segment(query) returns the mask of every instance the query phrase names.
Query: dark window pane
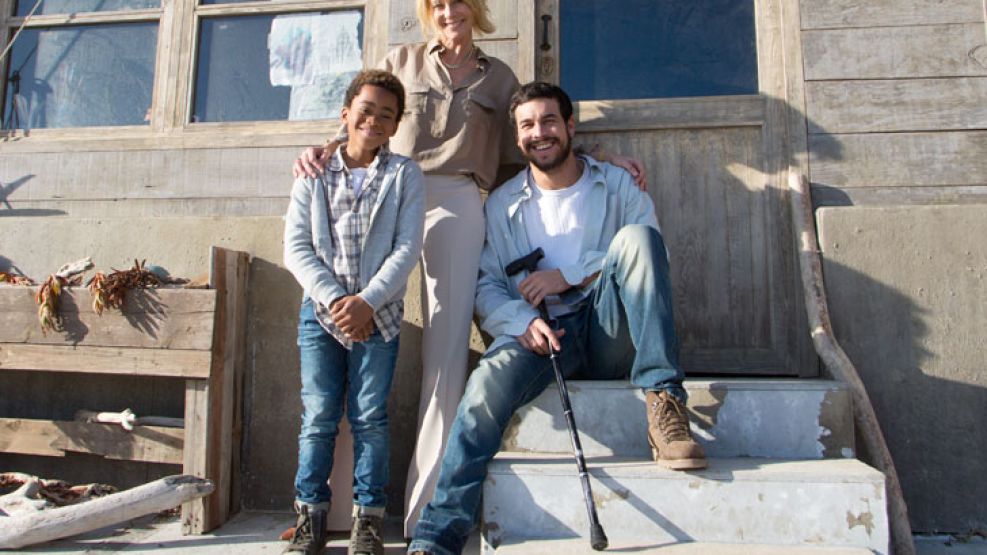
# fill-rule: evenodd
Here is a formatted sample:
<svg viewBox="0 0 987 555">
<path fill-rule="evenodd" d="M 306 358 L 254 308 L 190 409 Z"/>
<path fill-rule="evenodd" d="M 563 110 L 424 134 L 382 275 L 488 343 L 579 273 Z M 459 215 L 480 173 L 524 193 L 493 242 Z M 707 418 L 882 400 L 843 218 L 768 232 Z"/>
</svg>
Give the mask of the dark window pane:
<svg viewBox="0 0 987 555">
<path fill-rule="evenodd" d="M 192 122 L 202 122 L 321 119 L 338 117 L 346 87 L 362 66 L 362 12 L 355 10 L 322 13 L 228 17 L 204 19 L 201 24 L 200 40 Z"/>
<path fill-rule="evenodd" d="M 753 0 L 735 0 L 581 0 L 560 2 L 560 75 L 562 87 L 576 100 L 681 97 L 715 95 L 752 94 L 757 92 L 756 48 Z"/>
<path fill-rule="evenodd" d="M 161 0 L 43 0 L 34 15 L 111 11 L 134 10 L 152 8 L 157 8 L 161 6 Z M 29 14 L 34 6 L 36 0 L 17 0 L 15 14 L 19 16 L 25 16 Z"/>
<path fill-rule="evenodd" d="M 3 127 L 9 129 L 53 128 L 87 126 L 143 125 L 151 103 L 158 23 L 141 23 L 90 25 L 45 29 L 25 29 L 14 44 L 7 67 L 7 84 L 4 104 Z"/>
</svg>

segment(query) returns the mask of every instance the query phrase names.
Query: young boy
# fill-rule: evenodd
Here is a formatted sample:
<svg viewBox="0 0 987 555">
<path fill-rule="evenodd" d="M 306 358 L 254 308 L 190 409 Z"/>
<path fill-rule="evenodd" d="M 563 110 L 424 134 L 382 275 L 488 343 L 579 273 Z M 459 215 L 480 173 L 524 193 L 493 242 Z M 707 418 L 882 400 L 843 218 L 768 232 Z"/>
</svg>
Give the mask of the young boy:
<svg viewBox="0 0 987 555">
<path fill-rule="evenodd" d="M 297 526 L 286 552 L 322 553 L 326 542 L 326 519 L 332 495 L 327 483 L 332 469 L 335 440 L 344 405 L 354 438 L 353 526 L 349 554 L 382 555 L 381 526 L 386 501 L 384 491 L 388 476 L 388 426 L 386 405 L 395 365 L 406 281 L 421 252 L 424 216 L 423 173 L 414 161 L 388 151 L 386 144 L 394 134 L 405 106 L 404 90 L 398 78 L 384 71 L 363 71 L 349 85 L 341 113 L 349 140 L 338 148 L 322 177 L 296 179 L 286 217 L 284 262 L 304 290 L 297 330 L 300 350 L 303 415 L 299 443 L 299 465 L 295 481 Z"/>
</svg>

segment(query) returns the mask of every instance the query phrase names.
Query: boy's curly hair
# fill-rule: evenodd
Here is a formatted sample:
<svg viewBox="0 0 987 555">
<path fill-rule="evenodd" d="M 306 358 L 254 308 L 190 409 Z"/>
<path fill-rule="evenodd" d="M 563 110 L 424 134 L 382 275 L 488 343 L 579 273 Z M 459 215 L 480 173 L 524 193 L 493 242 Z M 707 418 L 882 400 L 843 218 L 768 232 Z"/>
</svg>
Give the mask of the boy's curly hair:
<svg viewBox="0 0 987 555">
<path fill-rule="evenodd" d="M 393 94 L 397 100 L 397 105 L 396 122 L 400 122 L 401 117 L 405 109 L 405 91 L 403 86 L 398 78 L 389 72 L 380 70 L 365 70 L 358 73 L 349 86 L 346 92 L 343 105 L 349 108 L 353 100 L 359 93 L 364 84 L 379 87 Z"/>
</svg>

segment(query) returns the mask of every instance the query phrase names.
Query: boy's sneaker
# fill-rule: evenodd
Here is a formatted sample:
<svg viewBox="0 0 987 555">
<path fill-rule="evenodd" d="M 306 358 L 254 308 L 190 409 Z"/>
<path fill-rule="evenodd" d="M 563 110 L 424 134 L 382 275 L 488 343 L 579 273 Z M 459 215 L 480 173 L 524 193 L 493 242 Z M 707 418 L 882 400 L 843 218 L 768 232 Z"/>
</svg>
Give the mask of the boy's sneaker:
<svg viewBox="0 0 987 555">
<path fill-rule="evenodd" d="M 383 520 L 382 516 L 361 515 L 363 516 L 354 516 L 348 552 L 348 555 L 384 555 L 384 547 L 382 537 Z"/>
<path fill-rule="evenodd" d="M 316 508 L 300 503 L 296 508 L 298 515 L 295 530 L 288 545 L 282 553 L 294 553 L 301 552 L 307 555 L 320 555 L 325 548 L 327 537 L 327 525 L 328 509 Z"/>
<path fill-rule="evenodd" d="M 664 467 L 677 470 L 690 470 L 706 468 L 707 464 L 703 448 L 693 440 L 690 430 L 688 415 L 683 403 L 666 391 L 655 392 L 651 391 L 646 393 L 648 432 L 648 437 L 655 461 Z"/>
</svg>

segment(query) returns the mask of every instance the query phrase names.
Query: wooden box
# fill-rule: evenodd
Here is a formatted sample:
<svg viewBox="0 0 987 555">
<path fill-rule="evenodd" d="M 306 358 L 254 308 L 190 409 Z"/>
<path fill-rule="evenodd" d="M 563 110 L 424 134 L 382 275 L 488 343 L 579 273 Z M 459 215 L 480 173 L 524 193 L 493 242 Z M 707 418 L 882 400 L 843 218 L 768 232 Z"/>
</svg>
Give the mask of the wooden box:
<svg viewBox="0 0 987 555">
<path fill-rule="evenodd" d="M 199 535 L 225 523 L 233 510 L 232 478 L 239 464 L 247 279 L 250 258 L 246 253 L 212 247 L 209 289 L 159 288 L 129 291 L 124 310 L 107 310 L 99 317 L 92 311 L 90 291 L 83 287 L 64 288 L 59 309 L 65 329 L 43 336 L 37 318 L 36 287 L 0 285 L 0 370 L 67 372 L 165 377 L 185 380 L 184 429 L 141 425 L 129 432 L 115 424 L 27 419 L 0 418 L 0 452 L 60 456 L 67 451 L 96 454 L 107 458 L 183 465 L 183 472 L 212 480 L 217 488 L 212 494 L 182 506 L 183 531 Z"/>
</svg>

